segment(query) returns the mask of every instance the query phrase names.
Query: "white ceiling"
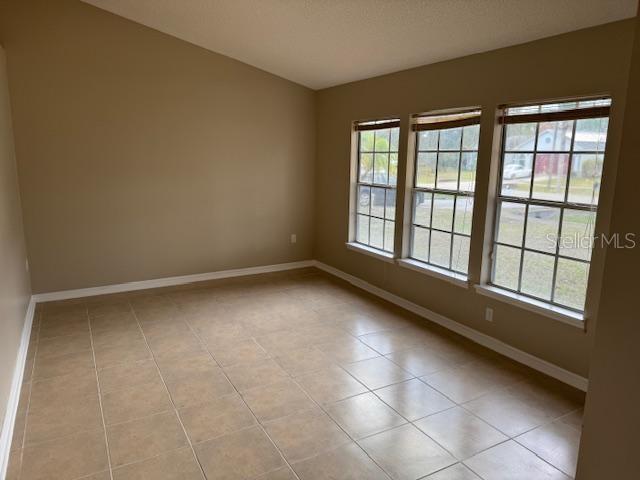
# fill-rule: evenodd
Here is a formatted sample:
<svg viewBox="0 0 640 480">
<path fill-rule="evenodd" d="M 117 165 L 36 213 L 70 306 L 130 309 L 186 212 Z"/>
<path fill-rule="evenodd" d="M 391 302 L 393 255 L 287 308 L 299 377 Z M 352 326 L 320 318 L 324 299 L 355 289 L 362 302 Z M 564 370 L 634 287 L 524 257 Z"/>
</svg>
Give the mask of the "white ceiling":
<svg viewBox="0 0 640 480">
<path fill-rule="evenodd" d="M 638 0 L 82 0 L 98 7 L 200 46 L 236 59 L 314 89 L 318 89 L 431 63 L 516 44 L 612 21 L 635 16 Z"/>
</svg>

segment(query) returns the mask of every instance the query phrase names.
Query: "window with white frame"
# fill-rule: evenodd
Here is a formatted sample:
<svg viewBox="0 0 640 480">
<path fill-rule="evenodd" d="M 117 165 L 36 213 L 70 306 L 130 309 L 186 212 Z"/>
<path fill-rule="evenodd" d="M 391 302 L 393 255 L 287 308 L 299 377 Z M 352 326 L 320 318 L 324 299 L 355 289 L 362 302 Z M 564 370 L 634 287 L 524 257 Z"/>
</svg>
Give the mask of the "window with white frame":
<svg viewBox="0 0 640 480">
<path fill-rule="evenodd" d="M 396 206 L 396 193 L 398 166 L 399 119 L 355 123 L 357 139 L 357 161 L 354 202 L 355 218 L 355 242 L 370 247 L 391 253 L 394 251 L 395 214 Z"/>
<path fill-rule="evenodd" d="M 491 283 L 498 287 L 554 305 L 580 312 L 584 310 L 596 216 L 604 157 L 611 99 L 605 98 L 547 104 L 505 107 L 501 120 L 503 130 L 500 179 L 498 189 L 492 264 Z"/>
<path fill-rule="evenodd" d="M 468 111 L 436 115 L 416 116 L 412 127 L 416 134 L 412 196 L 412 216 L 409 255 L 412 259 L 464 275 L 468 273 L 469 255 L 479 138 L 480 109 L 473 109 Z"/>
</svg>

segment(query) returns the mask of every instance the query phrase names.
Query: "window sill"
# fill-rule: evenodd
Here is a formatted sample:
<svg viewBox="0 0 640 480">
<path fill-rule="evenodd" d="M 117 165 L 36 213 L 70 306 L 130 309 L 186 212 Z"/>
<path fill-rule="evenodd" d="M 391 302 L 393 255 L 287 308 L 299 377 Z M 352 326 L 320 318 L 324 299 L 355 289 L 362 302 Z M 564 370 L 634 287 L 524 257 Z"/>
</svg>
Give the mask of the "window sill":
<svg viewBox="0 0 640 480">
<path fill-rule="evenodd" d="M 346 247 L 351 250 L 370 256 L 389 263 L 394 263 L 394 258 L 393 254 L 361 244 L 354 242 L 347 242 Z"/>
<path fill-rule="evenodd" d="M 460 287 L 465 288 L 469 288 L 468 278 L 464 275 L 460 274 L 412 259 L 408 258 L 396 260 L 396 262 L 399 266 L 413 270 L 448 282 Z"/>
<path fill-rule="evenodd" d="M 549 304 L 490 285 L 475 285 L 475 288 L 478 293 L 504 302 L 542 315 L 584 330 L 585 326 L 584 315 L 561 307 Z"/>
</svg>

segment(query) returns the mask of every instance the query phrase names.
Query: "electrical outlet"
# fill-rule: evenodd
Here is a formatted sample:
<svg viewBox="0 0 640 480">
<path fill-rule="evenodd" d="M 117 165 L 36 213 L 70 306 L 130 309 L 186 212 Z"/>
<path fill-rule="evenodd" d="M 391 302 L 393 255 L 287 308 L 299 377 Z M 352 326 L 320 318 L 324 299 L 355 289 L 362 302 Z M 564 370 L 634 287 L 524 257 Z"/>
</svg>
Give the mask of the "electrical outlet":
<svg viewBox="0 0 640 480">
<path fill-rule="evenodd" d="M 485 311 L 485 320 L 491 322 L 493 322 L 493 309 L 489 307 L 487 307 Z"/>
<path fill-rule="evenodd" d="M 297 235 L 295 234 L 291 234 L 290 239 L 290 243 L 293 244 L 297 243 Z"/>
</svg>

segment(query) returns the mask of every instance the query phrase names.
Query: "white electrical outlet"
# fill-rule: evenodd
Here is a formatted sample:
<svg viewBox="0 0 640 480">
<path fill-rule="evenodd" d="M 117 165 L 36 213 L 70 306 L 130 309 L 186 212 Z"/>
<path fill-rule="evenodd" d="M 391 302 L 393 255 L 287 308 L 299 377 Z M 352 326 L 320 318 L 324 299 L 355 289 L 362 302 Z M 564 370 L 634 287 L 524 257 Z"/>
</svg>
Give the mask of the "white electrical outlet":
<svg viewBox="0 0 640 480">
<path fill-rule="evenodd" d="M 493 322 L 493 309 L 489 307 L 487 307 L 485 311 L 485 320 L 491 322 Z"/>
<path fill-rule="evenodd" d="M 293 244 L 297 243 L 297 235 L 295 234 L 291 234 L 290 240 L 291 244 Z"/>
</svg>

